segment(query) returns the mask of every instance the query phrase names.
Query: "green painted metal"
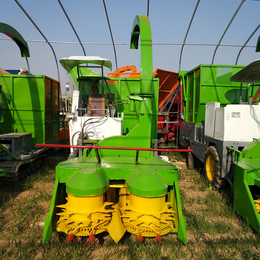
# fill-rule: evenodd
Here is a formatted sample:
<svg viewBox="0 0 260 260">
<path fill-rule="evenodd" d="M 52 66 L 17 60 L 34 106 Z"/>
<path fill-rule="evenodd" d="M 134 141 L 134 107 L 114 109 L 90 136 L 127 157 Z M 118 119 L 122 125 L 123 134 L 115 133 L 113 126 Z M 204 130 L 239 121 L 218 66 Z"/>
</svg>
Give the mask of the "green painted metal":
<svg viewBox="0 0 260 260">
<path fill-rule="evenodd" d="M 167 192 L 168 185 L 166 181 L 163 179 L 161 175 L 156 172 L 156 170 L 146 169 L 142 170 L 138 170 L 134 172 L 126 178 L 126 186 L 131 193 L 138 196 L 149 197 L 157 197 L 164 196 Z"/>
<path fill-rule="evenodd" d="M 0 125 L 2 133 L 32 133 L 33 146 L 37 143 L 49 143 L 59 139 L 59 82 L 56 81 L 46 76 L 40 75 L 26 75 L 4 74 L 0 73 L 0 85 L 2 85 L 2 89 L 0 97 L 0 101 L 3 105 L 2 110 L 2 115 Z"/>
<path fill-rule="evenodd" d="M 157 139 L 157 127 L 158 107 L 159 83 L 158 79 L 154 79 L 151 77 L 152 73 L 152 55 L 151 32 L 149 19 L 145 16 L 136 16 L 133 25 L 131 41 L 131 48 L 137 48 L 138 46 L 139 33 L 141 38 L 141 75 L 140 79 L 117 79 L 117 84 L 108 86 L 112 93 L 114 88 L 116 94 L 115 99 L 117 98 L 117 93 L 120 94 L 120 99 L 124 100 L 128 100 L 128 104 L 119 107 L 119 113 L 123 112 L 125 116 L 123 134 L 127 134 L 130 138 L 125 138 L 125 136 L 108 138 L 99 143 L 100 145 L 107 146 L 120 146 L 135 147 L 136 143 L 132 140 L 138 140 L 138 147 L 150 147 L 151 138 L 153 139 Z M 117 156 L 118 151 L 106 151 L 104 150 L 100 152 L 104 155 L 108 155 L 113 153 Z M 121 151 L 124 154 L 131 157 L 134 151 Z M 141 156 L 147 156 L 148 152 L 144 152 Z M 141 33 L 140 27 L 143 28 Z"/>
<path fill-rule="evenodd" d="M 234 208 L 256 231 L 260 231 L 260 216 L 256 208 L 254 201 L 258 199 L 256 195 L 260 196 L 260 139 L 256 139 L 248 144 L 241 152 L 237 150 L 233 150 L 236 154 L 236 158 L 234 168 L 234 178 L 233 183 L 234 199 L 233 204 Z"/>
<path fill-rule="evenodd" d="M 175 208 L 177 216 L 176 218 L 178 221 L 178 239 L 184 243 L 185 244 L 187 243 L 186 230 L 186 222 L 184 217 L 183 216 L 181 205 L 180 194 L 178 184 L 177 180 L 176 182 L 174 182 L 173 188 L 170 192 L 170 200 L 173 204 L 176 203 L 175 207 L 172 208 Z"/>
<path fill-rule="evenodd" d="M 152 58 L 152 41 L 150 23 L 149 18 L 146 16 L 141 15 L 137 15 L 134 20 L 131 36 L 130 44 L 130 48 L 133 49 L 138 49 L 138 44 L 139 36 L 140 34 L 141 56 L 141 84 L 140 89 L 142 94 L 146 94 L 144 93 L 150 94 L 152 90 L 151 79 L 152 71 L 153 67 Z M 139 29 L 142 28 L 142 30 Z"/>
<path fill-rule="evenodd" d="M 93 169 L 85 168 L 83 169 L 82 169 L 70 176 L 66 182 L 66 189 L 67 193 L 68 193 L 75 196 L 97 196 L 102 194 L 107 191 L 108 186 L 109 184 L 109 180 L 107 176 L 102 172 L 98 169 L 92 168 Z"/>
<path fill-rule="evenodd" d="M 18 31 L 17 31 L 12 27 L 4 23 L 0 23 L 0 33 L 3 33 L 8 36 L 17 44 L 20 49 L 21 55 L 23 57 L 30 57 L 29 50 L 27 43 L 24 39 L 20 34 Z"/>
<path fill-rule="evenodd" d="M 0 149 L 2 150 L 14 159 L 16 159 L 16 156 L 7 149 L 1 144 L 0 145 Z"/>
<path fill-rule="evenodd" d="M 56 215 L 57 211 L 56 205 L 62 204 L 66 202 L 65 201 L 64 196 L 65 198 L 64 190 L 64 186 L 59 184 L 59 179 L 56 178 L 56 180 L 54 186 L 51 203 L 50 207 L 49 212 L 45 219 L 44 224 L 43 239 L 43 243 L 44 243 L 51 239 L 53 231 L 56 230 L 56 223 L 58 220 L 58 216 Z"/>
<path fill-rule="evenodd" d="M 147 197 L 161 196 L 168 193 L 167 199 L 171 203 L 171 207 L 175 213 L 177 226 L 175 232 L 177 232 L 180 240 L 186 243 L 186 225 L 182 213 L 180 201 L 180 196 L 177 183 L 178 181 L 178 167 L 154 157 L 154 154 L 150 151 L 139 151 L 138 163 L 135 162 L 136 158 L 136 151 L 124 150 L 110 150 L 102 149 L 98 151 L 101 159 L 99 163 L 93 148 L 90 153 L 84 152 L 82 156 L 65 161 L 59 164 L 56 168 L 56 184 L 51 203 L 50 211 L 45 221 L 43 243 L 50 239 L 55 228 L 51 223 L 55 223 L 55 217 L 54 207 L 57 211 L 61 210 L 55 206 L 64 203 L 65 197 L 61 196 L 64 186 L 70 185 L 70 178 L 87 169 L 92 173 L 97 172 L 101 173 L 108 178 L 110 183 L 118 183 L 127 185 L 130 191 L 137 195 Z M 105 104 L 108 104 L 107 94 L 111 93 L 115 94 L 113 102 L 118 102 L 117 111 L 117 116 L 121 118 L 123 114 L 122 135 L 109 137 L 98 142 L 96 146 L 127 147 L 132 147 L 149 148 L 153 147 L 153 139 L 157 139 L 157 127 L 159 80 L 152 77 L 152 57 L 151 34 L 149 19 L 144 16 L 136 16 L 133 25 L 133 29 L 131 39 L 131 47 L 137 49 L 139 34 L 141 38 L 141 78 L 110 78 L 104 85 Z M 84 196 L 93 194 L 88 189 L 96 183 L 95 178 L 89 180 L 88 176 L 79 176 L 79 180 L 73 180 L 73 189 L 66 187 L 68 193 L 72 192 L 77 195 Z M 80 91 L 88 103 L 88 96 L 91 92 L 91 81 L 94 82 L 98 75 L 93 74 L 82 67 L 78 67 L 79 71 Z M 76 83 L 78 80 L 74 67 L 69 70 Z M 106 182 L 98 186 L 99 191 L 94 194 L 99 193 L 105 189 Z M 102 87 L 100 82 L 98 88 L 101 94 Z"/>
<path fill-rule="evenodd" d="M 73 67 L 75 68 L 71 69 L 70 74 L 72 78 L 76 84 L 78 86 L 79 86 L 78 75 L 79 75 L 80 80 L 81 80 L 85 78 L 89 78 L 94 82 L 102 78 L 102 75 L 92 70 L 87 68 L 87 67 L 80 66 L 78 67 Z M 81 81 L 80 83 L 83 90 L 87 90 L 91 89 L 91 87 L 90 83 L 84 82 L 86 81 Z"/>
<path fill-rule="evenodd" d="M 241 70 L 245 66 L 233 65 L 201 65 L 188 72 L 186 71 L 180 71 L 179 74 L 180 80 L 183 85 L 183 104 L 185 121 L 191 123 L 199 125 L 200 124 L 204 124 L 205 118 L 205 104 L 211 102 L 219 102 L 222 107 L 228 104 L 239 104 L 240 83 L 230 81 L 231 76 Z M 251 88 L 249 84 L 242 84 L 242 101 L 247 102 L 251 93 Z"/>
<path fill-rule="evenodd" d="M 6 176 L 6 170 L 0 169 L 0 177 L 2 177 Z"/>
<path fill-rule="evenodd" d="M 101 164 L 97 164 L 97 157 L 88 157 L 82 156 L 65 161 L 59 164 L 56 168 L 56 178 L 58 178 L 60 183 L 66 183 L 68 177 L 72 175 L 82 169 L 89 168 L 98 169 L 108 176 L 111 180 L 125 180 L 127 177 L 138 169 L 146 171 L 148 169 L 155 169 L 161 175 L 168 185 L 172 185 L 172 183 L 178 181 L 178 174 L 177 167 L 171 164 L 165 162 L 157 158 L 151 157 L 146 158 L 142 157 L 138 159 L 139 162 L 136 166 L 135 161 L 135 156 L 131 157 L 120 157 L 122 156 L 114 157 L 111 156 L 102 158 Z"/>
</svg>

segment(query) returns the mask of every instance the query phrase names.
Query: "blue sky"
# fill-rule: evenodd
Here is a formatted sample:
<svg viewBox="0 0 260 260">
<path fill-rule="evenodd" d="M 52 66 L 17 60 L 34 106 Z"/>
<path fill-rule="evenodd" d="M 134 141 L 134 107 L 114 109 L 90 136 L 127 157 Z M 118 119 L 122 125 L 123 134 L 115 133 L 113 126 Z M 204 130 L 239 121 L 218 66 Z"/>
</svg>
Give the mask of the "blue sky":
<svg viewBox="0 0 260 260">
<path fill-rule="evenodd" d="M 181 46 L 190 22 L 197 0 L 150 0 L 149 16 L 151 25 L 153 46 L 153 67 L 177 72 L 179 68 L 179 62 Z M 182 56 L 181 70 L 190 70 L 200 64 L 210 64 L 215 47 L 209 45 L 216 45 L 220 39 L 236 10 L 240 4 L 242 0 L 201 0 L 188 35 Z M 113 65 L 112 71 L 116 70 L 113 49 L 102 0 L 60 0 L 70 18 L 84 46 L 87 55 L 93 56 L 97 55 L 111 60 Z M 69 42 L 73 44 L 57 43 L 51 43 L 58 59 L 74 55 L 84 55 L 81 46 L 77 43 L 77 39 L 66 18 L 57 0 L 18 0 L 49 41 L 62 42 Z M 56 64 L 51 50 L 47 43 L 39 42 L 44 40 L 40 34 L 14 0 L 0 0 L 0 21 L 14 27 L 27 40 L 30 50 L 30 56 L 29 61 L 31 73 L 38 75 L 43 74 L 58 80 Z M 140 50 L 130 50 L 129 46 L 131 29 L 135 15 L 147 15 L 147 0 L 105 0 L 115 43 L 118 61 L 118 67 L 129 65 L 135 65 L 140 71 Z M 260 1 L 246 0 L 224 37 L 221 44 L 230 45 L 243 45 L 255 29 L 260 24 Z M 7 69 L 18 69 L 22 67 L 27 68 L 25 59 L 21 58 L 19 49 L 6 35 L 0 34 L 0 67 Z M 235 64 L 240 47 L 220 46 L 216 54 L 214 64 Z M 260 34 L 260 28 L 258 30 L 241 53 L 238 64 L 246 65 L 252 61 L 260 58 L 260 53 L 254 52 L 257 39 Z M 68 80 L 64 69 L 59 65 L 62 89 Z M 209 44 L 200 46 L 190 44 Z M 110 72 L 106 69 L 105 73 Z"/>
</svg>

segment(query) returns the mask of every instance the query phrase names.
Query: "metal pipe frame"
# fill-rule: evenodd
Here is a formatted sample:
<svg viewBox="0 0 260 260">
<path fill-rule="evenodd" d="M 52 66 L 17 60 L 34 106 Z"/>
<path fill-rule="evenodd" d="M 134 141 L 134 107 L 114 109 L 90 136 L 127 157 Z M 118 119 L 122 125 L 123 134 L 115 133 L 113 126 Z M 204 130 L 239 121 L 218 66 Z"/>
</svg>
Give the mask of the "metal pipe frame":
<svg viewBox="0 0 260 260">
<path fill-rule="evenodd" d="M 242 51 L 246 46 L 246 45 L 253 36 L 257 31 L 260 27 L 260 24 L 259 24 L 247 40 L 242 47 L 239 52 L 235 63 L 236 66 L 240 55 Z"/>
<path fill-rule="evenodd" d="M 232 23 L 238 12 L 242 6 L 243 4 L 246 0 L 242 0 L 239 6 L 234 14 L 225 30 L 218 43 L 213 54 L 212 60 L 211 64 L 215 63 L 214 62 L 215 55 L 219 46 L 220 46 L 220 44 L 229 28 Z"/>
<path fill-rule="evenodd" d="M 58 66 L 58 62 L 55 51 L 54 50 L 52 46 L 45 36 L 36 24 L 29 15 L 18 1 L 19 0 L 14 0 L 24 13 L 32 23 L 35 27 L 45 40 L 47 44 L 48 44 L 52 51 L 56 62 L 58 76 L 58 80 L 60 83 L 60 75 Z"/>
<path fill-rule="evenodd" d="M 57 0 L 59 3 L 65 15 L 73 30 L 78 40 L 80 45 L 81 45 L 84 55 L 86 56 L 86 53 L 82 43 L 72 23 L 62 4 L 60 1 L 61 0 Z"/>
<path fill-rule="evenodd" d="M 191 20 L 186 33 L 181 49 L 179 61 L 179 70 L 181 70 L 181 63 L 183 48 L 184 48 L 187 37 L 192 23 L 196 12 L 199 4 L 200 0 L 198 0 L 193 13 Z"/>
<path fill-rule="evenodd" d="M 106 16 L 109 29 L 110 33 L 113 46 L 115 58 L 116 69 L 117 73 L 117 78 L 118 76 L 118 72 L 117 57 L 116 52 L 115 45 L 113 37 L 111 28 L 108 15 L 106 7 L 105 0 L 103 0 L 103 3 Z"/>
</svg>

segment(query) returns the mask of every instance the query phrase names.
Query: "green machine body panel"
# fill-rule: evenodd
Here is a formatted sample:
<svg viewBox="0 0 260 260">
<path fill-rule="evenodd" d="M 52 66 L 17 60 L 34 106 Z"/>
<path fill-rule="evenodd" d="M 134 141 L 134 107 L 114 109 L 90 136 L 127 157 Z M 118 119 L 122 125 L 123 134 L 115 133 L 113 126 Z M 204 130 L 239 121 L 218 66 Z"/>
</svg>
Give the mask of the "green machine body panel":
<svg viewBox="0 0 260 260">
<path fill-rule="evenodd" d="M 30 57 L 29 50 L 27 43 L 24 39 L 20 34 L 18 31 L 17 31 L 12 27 L 4 23 L 0 23 L 0 33 L 3 33 L 8 36 L 17 44 L 20 49 L 21 55 L 23 57 Z"/>
<path fill-rule="evenodd" d="M 149 200 L 155 198 L 165 196 L 166 201 L 175 219 L 174 226 L 171 231 L 178 234 L 180 240 L 186 243 L 186 224 L 182 213 L 178 183 L 178 171 L 177 167 L 158 158 L 150 151 L 139 151 L 137 163 L 135 150 L 124 150 L 98 149 L 98 156 L 96 149 L 84 149 L 81 156 L 75 157 L 61 163 L 56 167 L 56 180 L 49 213 L 45 219 L 43 239 L 43 244 L 51 239 L 53 231 L 55 231 L 59 222 L 59 215 L 63 214 L 58 206 L 67 202 L 65 196 L 70 194 L 81 197 L 87 196 L 94 197 L 104 192 L 104 197 L 109 198 L 109 190 L 126 188 L 135 195 Z M 116 108 L 116 114 L 112 116 L 107 114 L 100 117 L 122 122 L 120 135 L 106 137 L 96 141 L 95 146 L 141 148 L 154 148 L 153 139 L 157 139 L 157 127 L 159 80 L 152 77 L 152 51 L 150 23 L 147 16 L 135 16 L 131 38 L 131 48 L 137 48 L 139 36 L 141 44 L 141 78 L 106 78 L 102 75 L 90 72 L 88 68 L 81 66 L 89 57 L 82 57 L 82 61 L 77 62 L 78 58 L 74 56 L 59 61 L 71 75 L 81 92 L 75 92 L 83 104 L 90 102 L 91 86 L 97 81 L 98 93 L 102 93 L 106 106 L 110 104 L 109 95 L 113 94 L 113 102 Z M 74 111 L 74 117 L 71 121 L 70 126 L 75 127 L 74 123 L 80 118 L 81 126 L 78 131 L 83 133 L 81 136 L 83 144 L 92 144 L 96 140 L 88 140 L 88 133 L 84 132 L 84 127 L 92 119 L 87 117 L 88 110 L 84 111 Z M 109 63 L 99 57 L 95 57 L 95 64 L 110 67 Z M 99 175 L 91 179 L 93 172 Z M 91 184 L 98 177 L 97 184 Z M 77 187 L 75 180 L 81 180 Z M 111 200 L 105 201 L 111 204 Z M 105 191 L 108 185 L 108 192 Z"/>
<path fill-rule="evenodd" d="M 256 231 L 260 231 L 260 217 L 259 213 L 260 209 L 259 207 L 260 203 L 259 199 L 260 197 L 260 139 L 256 139 L 248 144 L 241 152 L 237 150 L 233 150 L 230 147 L 230 151 L 235 153 L 234 172 L 234 183 L 233 181 L 234 199 L 233 204 L 234 208 Z"/>
<path fill-rule="evenodd" d="M 180 81 L 183 86 L 183 103 L 184 121 L 198 125 L 200 124 L 204 125 L 205 117 L 205 109 L 206 103 L 215 102 L 220 102 L 220 106 L 222 107 L 229 104 L 239 104 L 240 90 L 241 82 L 234 82 L 230 81 L 231 76 L 232 76 L 246 66 L 232 65 L 201 65 L 188 72 L 184 71 L 180 71 L 179 74 Z M 242 101 L 246 103 L 251 93 L 251 88 L 249 84 L 244 83 L 242 86 Z"/>
</svg>

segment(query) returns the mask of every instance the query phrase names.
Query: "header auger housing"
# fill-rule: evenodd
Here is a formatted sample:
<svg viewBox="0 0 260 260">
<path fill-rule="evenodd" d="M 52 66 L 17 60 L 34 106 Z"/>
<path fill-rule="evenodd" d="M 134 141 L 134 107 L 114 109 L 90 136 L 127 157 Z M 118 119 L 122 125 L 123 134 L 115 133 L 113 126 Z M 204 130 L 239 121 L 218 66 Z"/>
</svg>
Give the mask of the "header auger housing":
<svg viewBox="0 0 260 260">
<path fill-rule="evenodd" d="M 141 78 L 114 78 L 108 80 L 103 76 L 79 64 L 85 63 L 100 65 L 103 72 L 103 66 L 110 67 L 110 61 L 97 57 L 71 57 L 67 59 L 62 59 L 61 63 L 71 75 L 79 89 L 73 93 L 71 120 L 69 124 L 70 132 L 71 152 L 70 159 L 59 164 L 56 168 L 56 180 L 49 213 L 45 220 L 44 228 L 43 243 L 51 239 L 54 230 L 68 234 L 68 242 L 72 240 L 74 236 L 87 236 L 92 244 L 96 235 L 102 232 L 108 232 L 116 243 L 120 241 L 126 231 L 136 235 L 140 242 L 145 237 L 154 237 L 161 243 L 161 236 L 171 232 L 178 234 L 178 238 L 186 244 L 186 225 L 182 213 L 178 183 L 178 171 L 177 167 L 154 156 L 153 148 L 157 133 L 158 99 L 159 81 L 152 77 L 152 52 L 150 23 L 147 16 L 136 16 L 134 21 L 131 39 L 131 48 L 137 48 L 139 36 L 141 41 Z"/>
</svg>

